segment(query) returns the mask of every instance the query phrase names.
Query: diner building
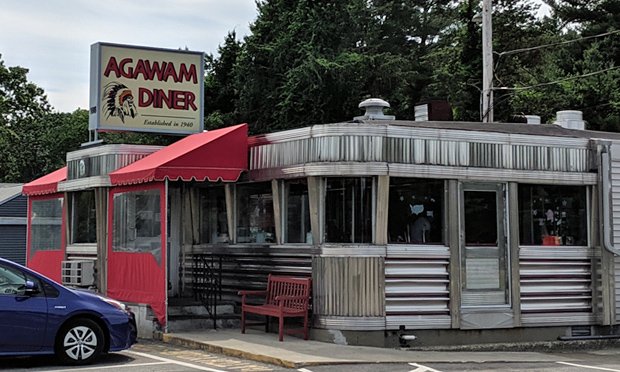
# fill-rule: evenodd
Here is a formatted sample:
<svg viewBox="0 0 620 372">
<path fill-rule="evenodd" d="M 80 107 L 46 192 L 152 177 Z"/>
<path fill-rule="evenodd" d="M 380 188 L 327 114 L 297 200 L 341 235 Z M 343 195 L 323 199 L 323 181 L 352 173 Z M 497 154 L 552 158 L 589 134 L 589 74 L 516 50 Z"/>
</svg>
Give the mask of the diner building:
<svg viewBox="0 0 620 372">
<path fill-rule="evenodd" d="M 383 115 L 384 101 L 372 99 L 360 104 L 368 112 L 348 122 L 321 124 L 249 137 L 246 124 L 190 135 L 166 147 L 95 144 L 67 154 L 67 166 L 22 187 L 28 198 L 28 265 L 61 282 L 91 288 L 128 303 L 137 310 L 143 330 L 150 322 L 163 331 L 173 331 L 174 304 L 195 301 L 204 305 L 213 325 L 224 326 L 222 305 L 238 306 L 237 290 L 262 288 L 269 273 L 313 278 L 311 338 L 333 342 L 381 346 L 455 344 L 620 335 L 620 134 L 585 130 L 580 112 L 559 112 L 556 124 L 455 122 L 435 120 L 429 107 L 413 122 Z"/>
</svg>

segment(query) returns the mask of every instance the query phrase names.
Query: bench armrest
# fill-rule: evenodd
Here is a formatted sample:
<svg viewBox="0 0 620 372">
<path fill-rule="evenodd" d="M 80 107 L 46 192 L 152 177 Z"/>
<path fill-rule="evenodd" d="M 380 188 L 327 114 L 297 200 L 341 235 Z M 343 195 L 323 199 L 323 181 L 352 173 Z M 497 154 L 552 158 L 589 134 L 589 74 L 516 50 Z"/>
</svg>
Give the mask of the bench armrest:
<svg viewBox="0 0 620 372">
<path fill-rule="evenodd" d="M 242 296 L 241 301 L 244 306 L 246 302 L 246 296 L 261 296 L 266 297 L 268 291 L 264 290 L 241 290 L 243 291 L 238 291 L 238 295 Z"/>
</svg>

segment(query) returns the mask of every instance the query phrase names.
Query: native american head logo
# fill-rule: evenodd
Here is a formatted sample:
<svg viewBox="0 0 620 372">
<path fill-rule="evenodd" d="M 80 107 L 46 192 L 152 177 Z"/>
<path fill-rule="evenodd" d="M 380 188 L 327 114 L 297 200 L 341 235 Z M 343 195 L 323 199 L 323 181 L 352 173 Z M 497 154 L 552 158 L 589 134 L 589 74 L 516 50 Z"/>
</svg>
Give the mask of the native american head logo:
<svg viewBox="0 0 620 372">
<path fill-rule="evenodd" d="M 124 123 L 125 116 L 129 116 L 132 118 L 136 117 L 137 113 L 133 95 L 130 89 L 126 86 L 117 82 L 109 82 L 104 89 L 104 96 L 102 100 L 104 106 L 104 110 L 108 118 L 111 116 L 120 118 L 120 120 Z"/>
</svg>

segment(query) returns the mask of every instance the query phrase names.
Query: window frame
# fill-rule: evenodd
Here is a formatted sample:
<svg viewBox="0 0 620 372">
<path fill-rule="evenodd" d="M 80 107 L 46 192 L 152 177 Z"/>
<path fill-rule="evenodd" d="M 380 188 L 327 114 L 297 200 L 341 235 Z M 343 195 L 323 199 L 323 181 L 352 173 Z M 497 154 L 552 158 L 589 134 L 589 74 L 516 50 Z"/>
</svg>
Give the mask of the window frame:
<svg viewBox="0 0 620 372">
<path fill-rule="evenodd" d="M 97 232 L 96 197 L 94 190 L 83 190 L 79 191 L 73 192 L 72 191 L 70 199 L 70 209 L 69 207 L 70 215 L 70 224 L 69 245 L 93 245 L 97 244 Z M 92 196 L 93 206 L 95 210 L 95 216 L 93 217 L 93 221 L 95 225 L 95 237 L 94 241 L 90 242 L 80 242 L 76 241 L 77 233 L 77 226 L 79 225 L 77 209 L 79 206 L 78 200 L 79 194 L 83 193 L 90 193 Z"/>
<path fill-rule="evenodd" d="M 592 247 L 592 230 L 591 225 L 593 217 L 591 213 L 592 209 L 591 199 L 592 199 L 592 185 L 578 185 L 570 184 L 564 185 L 542 184 L 519 183 L 517 193 L 517 202 L 516 209 L 517 207 L 519 229 L 518 240 L 518 247 L 541 247 L 550 248 L 554 247 L 571 248 L 576 248 L 580 249 Z M 565 187 L 580 187 L 585 189 L 585 235 L 586 245 L 555 245 L 533 244 L 523 244 L 521 240 L 522 228 L 521 211 L 520 188 L 523 186 L 542 186 Z"/>
<path fill-rule="evenodd" d="M 276 226 L 279 222 L 276 219 L 274 201 L 273 189 L 269 181 L 253 182 L 235 184 L 233 195 L 233 210 L 234 244 L 268 245 L 272 245 L 277 244 L 276 230 Z M 240 225 L 239 220 L 241 216 L 239 212 L 240 205 L 239 198 L 241 197 L 240 188 L 246 187 L 250 187 L 254 185 L 259 185 L 261 184 L 266 185 L 271 196 L 271 207 L 273 235 L 273 241 L 255 242 L 257 241 L 241 242 L 239 240 L 240 236 L 239 231 Z M 252 234 L 247 235 L 251 240 Z M 252 226 L 248 226 L 248 230 L 252 228 Z"/>
<path fill-rule="evenodd" d="M 321 243 L 326 244 L 351 245 L 369 245 L 376 244 L 376 231 L 377 191 L 377 176 L 369 175 L 363 175 L 359 176 L 335 177 L 323 177 L 321 181 L 321 193 L 320 200 L 321 204 L 320 221 L 320 231 Z M 326 224 L 327 220 L 327 208 L 326 204 L 327 198 L 327 187 L 328 179 L 361 179 L 363 178 L 370 179 L 371 185 L 371 209 L 370 214 L 371 218 L 370 235 L 370 241 L 366 242 L 349 242 L 327 241 L 327 228 Z M 352 218 L 350 223 L 354 224 L 356 219 Z M 353 226 L 351 231 L 355 231 Z"/>
<path fill-rule="evenodd" d="M 388 245 L 405 245 L 428 246 L 449 246 L 448 215 L 449 188 L 447 179 L 433 178 L 407 177 L 397 177 L 391 176 L 388 185 L 389 195 L 387 200 L 388 216 L 387 215 L 386 241 Z M 440 209 L 442 215 L 440 220 L 441 228 L 441 242 L 422 243 L 400 242 L 394 242 L 390 241 L 390 216 L 392 212 L 389 207 L 392 195 L 392 180 L 398 179 L 421 182 L 426 181 L 440 183 L 442 188 L 441 193 L 440 191 L 441 203 Z"/>
<path fill-rule="evenodd" d="M 220 244 L 228 244 L 232 243 L 232 235 L 229 230 L 228 221 L 230 212 L 226 197 L 226 186 L 222 185 L 215 186 L 199 187 L 198 190 L 199 216 L 198 226 L 199 244 L 205 244 L 209 245 Z M 219 190 L 220 188 L 224 199 L 224 213 L 226 217 L 225 227 L 227 236 L 227 238 L 225 242 L 212 241 L 211 236 L 207 239 L 203 239 L 206 228 L 203 227 L 204 217 L 207 212 L 204 204 L 203 206 L 203 198 L 207 204 L 208 202 L 208 196 L 211 190 Z"/>
<path fill-rule="evenodd" d="M 54 196 L 56 197 L 32 198 L 28 209 L 29 213 L 28 220 L 29 227 L 28 238 L 28 249 L 30 258 L 40 251 L 46 252 L 63 250 L 65 242 L 64 240 L 65 228 L 65 214 L 64 210 L 65 206 L 65 198 L 62 196 Z M 56 224 L 40 224 L 36 223 L 35 209 L 35 205 L 47 202 L 59 202 L 59 207 L 60 215 L 51 217 L 40 217 L 43 218 L 48 218 L 56 220 L 56 219 L 60 222 Z M 36 237 L 37 229 L 38 225 L 56 226 L 58 230 L 58 246 L 51 247 L 45 247 L 35 246 L 35 243 L 39 243 Z"/>
<path fill-rule="evenodd" d="M 315 243 L 312 240 L 312 236 L 310 237 L 311 241 L 309 243 L 307 239 L 308 238 L 307 234 L 312 234 L 312 226 L 310 210 L 311 210 L 310 192 L 307 178 L 294 178 L 296 179 L 282 180 L 278 181 L 279 183 L 280 197 L 281 215 L 279 223 L 280 223 L 282 235 L 282 240 L 283 244 L 306 245 L 311 245 Z M 288 213 L 289 201 L 289 194 L 290 186 L 293 182 L 298 183 L 304 182 L 306 189 L 306 194 L 308 202 L 307 205 L 308 209 L 307 213 L 308 217 L 307 221 L 308 231 L 306 231 L 306 238 L 304 242 L 290 242 L 289 239 Z"/>
</svg>

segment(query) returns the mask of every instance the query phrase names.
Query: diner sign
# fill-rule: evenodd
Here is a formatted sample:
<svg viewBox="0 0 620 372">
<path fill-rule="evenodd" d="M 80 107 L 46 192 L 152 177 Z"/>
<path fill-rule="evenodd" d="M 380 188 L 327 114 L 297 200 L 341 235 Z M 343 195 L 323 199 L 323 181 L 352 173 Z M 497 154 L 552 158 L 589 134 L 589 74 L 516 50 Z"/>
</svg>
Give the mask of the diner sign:
<svg viewBox="0 0 620 372">
<path fill-rule="evenodd" d="M 203 132 L 203 68 L 204 54 L 200 52 L 151 48 L 102 43 L 96 43 L 91 46 L 91 73 L 90 110 L 89 129 L 100 131 L 127 131 L 150 132 L 182 135 Z"/>
</svg>

